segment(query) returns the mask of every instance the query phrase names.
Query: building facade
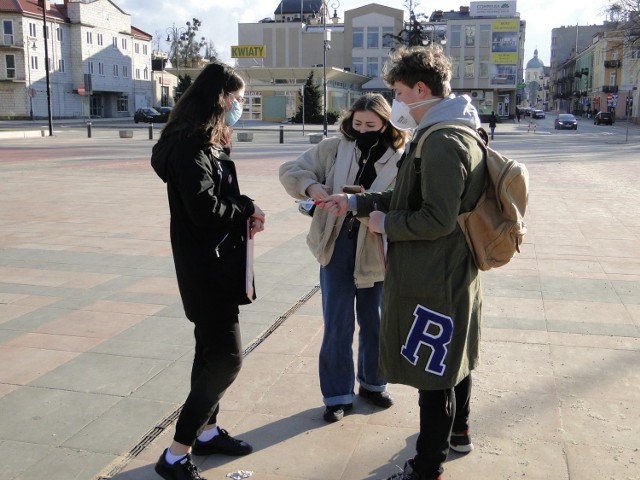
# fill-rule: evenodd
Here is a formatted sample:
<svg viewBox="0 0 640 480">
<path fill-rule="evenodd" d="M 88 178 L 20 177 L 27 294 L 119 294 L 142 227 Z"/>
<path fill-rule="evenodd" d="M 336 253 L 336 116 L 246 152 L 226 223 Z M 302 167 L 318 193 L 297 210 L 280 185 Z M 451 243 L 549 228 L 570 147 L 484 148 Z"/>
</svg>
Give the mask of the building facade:
<svg viewBox="0 0 640 480">
<path fill-rule="evenodd" d="M 493 110 L 500 118 L 514 117 L 516 105 L 521 102 L 523 93 L 523 57 L 526 27 L 526 22 L 521 20 L 516 8 L 516 1 L 497 2 L 493 1 L 470 2 L 470 7 L 461 6 L 459 10 L 446 12 L 439 10 L 432 13 L 426 26 L 436 32 L 441 31 L 446 38 L 445 49 L 453 64 L 451 86 L 454 93 L 458 95 L 465 94 L 470 95 L 481 117 L 488 117 Z M 442 35 L 436 33 L 436 40 Z"/>
<path fill-rule="evenodd" d="M 265 120 L 284 120 L 294 115 L 300 102 L 299 91 L 312 70 L 317 83 L 327 78 L 327 110 L 346 110 L 365 91 L 379 92 L 391 99 L 392 93 L 382 80 L 383 69 L 390 52 L 399 45 L 394 37 L 407 28 L 403 11 L 377 4 L 370 4 L 344 12 L 344 23 L 335 11 L 325 11 L 323 2 L 282 1 L 275 11 L 273 19 L 267 18 L 255 23 L 238 24 L 238 41 L 245 51 L 262 53 L 262 57 L 238 58 L 236 67 L 248 82 L 247 89 L 250 93 L 243 118 L 261 118 Z M 516 12 L 516 0 L 471 2 L 470 7 L 460 7 L 459 11 L 444 12 L 437 9 L 422 26 L 427 33 L 426 43 L 436 41 L 442 44 L 452 61 L 453 76 L 451 86 L 454 93 L 470 95 L 481 115 L 488 117 L 492 111 L 503 117 L 513 116 L 522 90 L 524 41 L 526 24 Z M 280 107 L 270 108 L 276 102 Z"/>
<path fill-rule="evenodd" d="M 562 26 L 551 30 L 550 70 L 549 81 L 549 95 L 552 109 L 559 112 L 568 112 L 573 90 L 574 69 L 572 60 L 576 55 L 589 47 L 592 43 L 594 35 L 610 27 L 606 24 L 585 26 Z"/>
<path fill-rule="evenodd" d="M 522 106 L 545 110 L 549 110 L 548 93 L 548 87 L 549 79 L 548 74 L 549 70 L 538 57 L 538 50 L 535 49 L 533 58 L 528 61 L 526 65 L 524 82 L 526 85 L 524 89 L 524 96 L 521 103 Z"/>
<path fill-rule="evenodd" d="M 66 0 L 61 4 L 51 4 L 47 0 L 39 2 L 21 1 L 0 4 L 1 37 L 0 46 L 0 118 L 46 118 L 49 112 L 47 86 L 50 92 L 51 114 L 53 118 L 91 117 L 130 117 L 137 108 L 153 104 L 153 92 L 151 62 L 151 44 L 152 36 L 132 26 L 130 16 L 109 0 L 86 2 L 79 0 Z M 48 82 L 46 72 L 47 59 L 49 74 Z"/>
<path fill-rule="evenodd" d="M 248 52 L 257 52 L 263 56 L 237 57 L 237 69 L 247 83 L 244 119 L 259 119 L 271 121 L 284 121 L 295 115 L 300 105 L 303 86 L 311 74 L 319 87 L 323 90 L 326 78 L 326 103 L 328 111 L 340 112 L 349 108 L 364 91 L 384 91 L 388 96 L 390 92 L 380 77 L 392 43 L 385 35 L 399 32 L 403 27 L 403 11 L 376 4 L 366 6 L 346 11 L 344 22 L 335 11 L 326 10 L 321 1 L 301 2 L 283 2 L 275 10 L 273 19 L 267 18 L 255 23 L 242 23 L 238 25 L 238 45 Z"/>
<path fill-rule="evenodd" d="M 612 29 L 610 24 L 606 30 L 595 33 L 589 45 L 580 52 L 572 51 L 569 58 L 557 65 L 554 98 L 556 109 L 561 112 L 566 111 L 576 115 L 587 116 L 595 111 L 606 111 L 612 113 L 615 119 L 628 119 L 637 123 L 639 119 L 638 108 L 638 88 L 640 84 L 640 47 L 629 42 L 625 31 Z"/>
</svg>

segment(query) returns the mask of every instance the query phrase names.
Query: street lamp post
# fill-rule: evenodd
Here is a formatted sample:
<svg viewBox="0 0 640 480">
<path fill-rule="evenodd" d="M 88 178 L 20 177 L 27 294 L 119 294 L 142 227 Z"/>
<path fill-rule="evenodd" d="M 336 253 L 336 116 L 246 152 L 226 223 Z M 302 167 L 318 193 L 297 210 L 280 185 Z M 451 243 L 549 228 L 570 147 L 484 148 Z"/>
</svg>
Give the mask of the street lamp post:
<svg viewBox="0 0 640 480">
<path fill-rule="evenodd" d="M 30 121 L 34 121 L 33 106 L 33 90 L 32 86 L 30 69 L 31 61 L 31 50 L 36 50 L 36 45 L 34 40 L 33 45 L 29 46 L 28 42 L 25 44 L 27 53 L 28 78 L 28 83 L 29 85 L 28 92 L 30 112 Z"/>
<path fill-rule="evenodd" d="M 166 42 L 170 42 L 171 46 L 169 52 L 169 56 L 170 58 L 171 48 L 173 48 L 175 54 L 177 75 L 179 84 L 180 80 L 179 71 L 179 59 L 181 42 L 186 39 L 187 30 L 183 27 L 175 27 L 175 23 L 171 25 L 173 26 L 166 29 L 167 35 Z M 178 90 L 178 86 L 176 86 L 176 93 Z"/>
<path fill-rule="evenodd" d="M 45 48 L 45 63 L 46 85 L 47 97 L 48 119 L 49 136 L 53 136 L 52 118 L 51 101 L 51 90 L 49 68 L 49 56 L 48 52 L 47 31 L 46 1 L 42 1 L 43 23 L 43 36 Z"/>
<path fill-rule="evenodd" d="M 328 94 L 327 83 L 327 52 L 330 48 L 331 34 L 331 30 L 327 28 L 327 19 L 329 6 L 326 1 L 323 1 L 321 9 L 323 25 L 323 134 L 326 138 L 328 134 L 327 107 L 327 98 Z M 340 5 L 340 1 L 336 0 L 330 4 L 330 8 L 335 10 L 333 18 L 335 23 L 340 20 L 337 14 L 337 9 Z"/>
</svg>

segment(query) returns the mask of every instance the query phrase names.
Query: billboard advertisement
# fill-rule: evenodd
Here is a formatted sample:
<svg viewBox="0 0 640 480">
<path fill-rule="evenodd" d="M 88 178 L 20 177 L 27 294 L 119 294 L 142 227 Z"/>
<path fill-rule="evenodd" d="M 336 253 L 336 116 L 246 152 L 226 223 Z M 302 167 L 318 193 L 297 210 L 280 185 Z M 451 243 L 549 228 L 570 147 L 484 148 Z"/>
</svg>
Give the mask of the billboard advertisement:
<svg viewBox="0 0 640 480">
<path fill-rule="evenodd" d="M 519 20 L 515 19 L 508 20 L 497 20 L 492 22 L 491 45 L 490 80 L 490 85 L 504 87 L 515 87 L 517 80 L 517 70 L 519 39 Z"/>
<path fill-rule="evenodd" d="M 486 17 L 515 16 L 516 12 L 516 0 L 509 0 L 505 1 L 470 1 L 470 15 L 474 17 Z"/>
</svg>

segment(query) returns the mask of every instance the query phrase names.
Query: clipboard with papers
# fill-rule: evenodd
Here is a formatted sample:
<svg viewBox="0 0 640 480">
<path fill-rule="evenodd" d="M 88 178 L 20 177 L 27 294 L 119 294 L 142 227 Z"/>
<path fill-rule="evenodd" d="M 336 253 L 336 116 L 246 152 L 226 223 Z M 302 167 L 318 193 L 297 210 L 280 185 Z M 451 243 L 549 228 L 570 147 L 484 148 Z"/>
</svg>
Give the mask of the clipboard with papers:
<svg viewBox="0 0 640 480">
<path fill-rule="evenodd" d="M 256 300 L 254 262 L 254 239 L 251 230 L 252 219 L 248 219 L 247 223 L 246 240 L 245 267 L 245 284 L 244 286 L 246 299 L 246 303 L 251 303 Z"/>
</svg>

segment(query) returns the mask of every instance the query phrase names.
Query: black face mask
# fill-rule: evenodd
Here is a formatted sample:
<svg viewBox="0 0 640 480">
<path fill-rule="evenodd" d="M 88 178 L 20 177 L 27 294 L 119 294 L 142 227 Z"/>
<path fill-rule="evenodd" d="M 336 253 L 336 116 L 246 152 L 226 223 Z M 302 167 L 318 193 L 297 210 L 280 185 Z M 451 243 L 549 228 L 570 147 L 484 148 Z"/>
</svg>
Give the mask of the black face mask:
<svg viewBox="0 0 640 480">
<path fill-rule="evenodd" d="M 358 148 L 363 151 L 367 151 L 372 147 L 380 140 L 382 133 L 382 127 L 380 130 L 376 131 L 359 132 L 354 130 L 353 132 Z"/>
</svg>

